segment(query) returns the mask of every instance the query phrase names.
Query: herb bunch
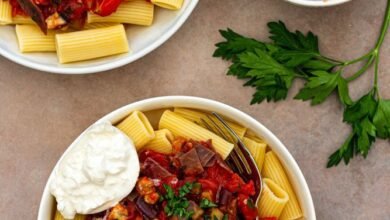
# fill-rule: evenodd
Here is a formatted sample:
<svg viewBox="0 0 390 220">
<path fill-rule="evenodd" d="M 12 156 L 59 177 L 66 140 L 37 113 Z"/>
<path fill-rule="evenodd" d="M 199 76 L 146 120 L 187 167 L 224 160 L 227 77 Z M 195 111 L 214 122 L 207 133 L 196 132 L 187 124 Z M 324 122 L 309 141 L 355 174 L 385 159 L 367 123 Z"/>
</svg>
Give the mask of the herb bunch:
<svg viewBox="0 0 390 220">
<path fill-rule="evenodd" d="M 355 155 L 362 155 L 365 159 L 376 138 L 390 139 L 390 100 L 383 99 L 379 94 L 378 79 L 379 52 L 390 23 L 390 0 L 388 0 L 385 15 L 380 34 L 375 47 L 366 54 L 356 59 L 348 61 L 341 61 L 327 57 L 320 53 L 318 45 L 318 37 L 311 32 L 304 34 L 300 31 L 290 32 L 282 21 L 268 23 L 271 42 L 265 42 L 243 36 L 230 29 L 220 30 L 220 34 L 227 40 L 216 44 L 217 48 L 213 55 L 232 62 L 227 74 L 246 80 L 245 86 L 250 86 L 256 89 L 250 104 L 260 103 L 264 101 L 279 101 L 285 99 L 294 80 L 298 78 L 307 81 L 294 98 L 305 101 L 310 101 L 312 106 L 323 103 L 333 92 L 337 92 L 340 101 L 344 107 L 343 121 L 351 126 L 352 131 L 340 148 L 329 157 L 327 167 L 337 166 L 343 160 L 347 165 Z M 356 80 L 370 68 L 374 64 L 374 81 L 371 89 L 363 96 L 357 100 L 352 100 L 349 94 L 349 82 Z M 363 63 L 362 67 L 349 77 L 344 76 L 344 68 L 356 63 Z"/>
</svg>

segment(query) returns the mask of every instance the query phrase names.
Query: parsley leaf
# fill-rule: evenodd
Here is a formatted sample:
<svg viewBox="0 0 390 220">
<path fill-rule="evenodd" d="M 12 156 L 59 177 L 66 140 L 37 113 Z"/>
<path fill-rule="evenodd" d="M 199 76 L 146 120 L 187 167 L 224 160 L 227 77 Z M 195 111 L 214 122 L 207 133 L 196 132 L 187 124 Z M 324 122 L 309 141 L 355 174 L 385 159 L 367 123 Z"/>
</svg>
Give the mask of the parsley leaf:
<svg viewBox="0 0 390 220">
<path fill-rule="evenodd" d="M 349 163 L 349 162 L 355 155 L 360 154 L 365 158 L 367 156 L 372 144 L 375 140 L 376 132 L 376 128 L 368 117 L 364 117 L 360 122 L 353 124 L 353 131 L 351 135 L 347 139 L 341 147 L 329 157 L 327 168 L 338 165 L 343 159 L 346 165 Z"/>
<path fill-rule="evenodd" d="M 378 104 L 377 109 L 373 118 L 373 122 L 377 130 L 377 136 L 384 139 L 389 138 L 390 138 L 390 100 L 379 100 Z"/>
<path fill-rule="evenodd" d="M 328 162 L 327 167 L 338 165 L 343 159 L 346 165 L 348 164 L 350 159 L 354 157 L 355 155 L 360 154 L 364 157 L 367 156 L 373 142 L 375 142 L 377 129 L 373 122 L 373 117 L 376 110 L 377 104 L 375 97 L 375 93 L 372 91 L 362 97 L 357 101 L 351 105 L 347 106 L 344 112 L 344 121 L 352 125 L 352 132 L 351 134 L 340 148 L 330 156 Z"/>
<path fill-rule="evenodd" d="M 344 121 L 350 124 L 356 123 L 365 117 L 368 116 L 371 118 L 374 114 L 376 110 L 377 105 L 377 101 L 375 99 L 375 95 L 373 91 L 370 91 L 370 92 L 362 97 L 357 101 L 351 105 L 347 106 L 344 112 Z"/>
<path fill-rule="evenodd" d="M 327 165 L 327 168 L 329 168 L 333 166 L 337 166 L 343 159 L 346 165 L 349 163 L 350 159 L 354 157 L 356 151 L 355 146 L 355 133 L 353 132 L 346 140 L 340 148 L 329 157 Z"/>
<path fill-rule="evenodd" d="M 218 205 L 209 200 L 204 198 L 204 199 L 201 200 L 200 204 L 200 208 L 208 208 L 217 207 Z"/>
<path fill-rule="evenodd" d="M 247 199 L 247 204 L 249 208 L 253 208 L 252 209 L 256 207 L 252 199 L 250 198 Z"/>
<path fill-rule="evenodd" d="M 248 52 L 240 54 L 238 57 L 240 64 L 243 68 L 251 69 L 245 73 L 245 76 L 251 78 L 244 86 L 249 86 L 256 87 L 257 91 L 253 96 L 251 104 L 255 103 L 259 103 L 266 99 L 268 101 L 272 100 L 277 101 L 286 98 L 288 90 L 291 87 L 292 81 L 295 77 L 292 69 L 287 68 L 279 63 L 269 55 L 265 52 L 259 49 L 254 49 L 254 52 Z"/>
<path fill-rule="evenodd" d="M 305 85 L 295 97 L 295 99 L 300 99 L 305 101 L 311 99 L 311 104 L 314 105 L 322 103 L 332 92 L 337 86 L 340 78 L 341 77 L 340 73 L 331 74 L 325 71 L 320 70 L 318 71 L 314 71 L 312 72 L 313 76 L 309 78 L 307 83 Z"/>
<path fill-rule="evenodd" d="M 250 38 L 243 37 L 243 36 L 238 34 L 232 30 L 230 29 L 225 30 L 220 30 L 220 34 L 228 41 L 218 43 L 216 44 L 217 48 L 213 55 L 215 57 L 221 57 L 224 59 L 229 60 L 233 58 L 238 54 L 245 51 L 253 51 L 254 48 L 258 48 L 263 49 L 265 48 L 264 44 L 254 39 Z"/>
<path fill-rule="evenodd" d="M 193 184 L 188 182 L 184 184 L 179 190 L 179 197 L 183 197 L 190 192 L 193 187 Z"/>
<path fill-rule="evenodd" d="M 300 65 L 308 62 L 314 57 L 318 54 L 315 53 L 306 51 L 290 50 L 280 49 L 279 51 L 275 53 L 274 57 L 283 64 L 288 67 L 296 67 L 300 66 Z"/>
<path fill-rule="evenodd" d="M 269 22 L 268 25 L 271 34 L 270 39 L 272 39 L 275 44 L 288 49 L 302 51 L 312 52 L 317 55 L 319 51 L 318 46 L 318 37 L 313 34 L 312 32 L 308 32 L 306 36 L 299 31 L 294 32 L 296 33 L 291 32 L 287 29 L 285 25 L 282 21 L 276 22 Z"/>
<path fill-rule="evenodd" d="M 341 102 L 345 105 L 351 105 L 353 102 L 350 97 L 349 92 L 348 84 L 346 80 L 342 77 L 340 76 L 337 83 L 339 98 Z"/>
</svg>

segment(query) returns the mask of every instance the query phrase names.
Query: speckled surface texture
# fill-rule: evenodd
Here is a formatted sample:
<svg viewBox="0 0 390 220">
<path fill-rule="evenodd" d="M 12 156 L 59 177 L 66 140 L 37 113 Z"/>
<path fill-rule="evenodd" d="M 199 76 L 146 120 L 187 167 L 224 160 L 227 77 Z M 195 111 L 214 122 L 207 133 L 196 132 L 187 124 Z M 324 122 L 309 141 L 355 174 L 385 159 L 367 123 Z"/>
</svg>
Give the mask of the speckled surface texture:
<svg viewBox="0 0 390 220">
<path fill-rule="evenodd" d="M 357 158 L 347 167 L 342 165 L 332 169 L 325 169 L 327 158 L 343 141 L 349 132 L 348 126 L 342 123 L 342 109 L 334 94 L 324 104 L 312 107 L 307 103 L 291 99 L 303 82 L 295 82 L 287 101 L 250 106 L 249 101 L 253 92 L 252 88 L 242 88 L 242 81 L 225 75 L 229 63 L 211 57 L 215 43 L 221 40 L 217 30 L 223 28 L 230 27 L 243 34 L 263 39 L 267 37 L 266 22 L 277 19 L 284 20 L 291 29 L 311 30 L 320 36 L 321 49 L 325 54 L 342 59 L 348 59 L 363 54 L 374 45 L 382 20 L 386 0 L 355 0 L 342 6 L 320 9 L 312 9 L 295 6 L 280 0 L 202 0 L 184 26 L 165 44 L 139 61 L 115 70 L 92 75 L 76 76 L 54 75 L 28 69 L 0 57 L 0 219 L 36 219 L 41 194 L 51 170 L 64 150 L 86 127 L 105 114 L 123 105 L 149 97 L 169 95 L 190 95 L 214 99 L 238 108 L 251 115 L 265 125 L 281 139 L 299 164 L 311 190 L 318 218 L 322 220 L 377 219 L 390 219 L 390 145 L 388 141 L 378 140 L 366 160 Z M 380 68 L 382 95 L 390 99 L 390 49 L 388 36 L 383 47 Z M 372 84 L 372 71 L 352 84 L 351 93 L 355 98 L 363 94 Z"/>
</svg>

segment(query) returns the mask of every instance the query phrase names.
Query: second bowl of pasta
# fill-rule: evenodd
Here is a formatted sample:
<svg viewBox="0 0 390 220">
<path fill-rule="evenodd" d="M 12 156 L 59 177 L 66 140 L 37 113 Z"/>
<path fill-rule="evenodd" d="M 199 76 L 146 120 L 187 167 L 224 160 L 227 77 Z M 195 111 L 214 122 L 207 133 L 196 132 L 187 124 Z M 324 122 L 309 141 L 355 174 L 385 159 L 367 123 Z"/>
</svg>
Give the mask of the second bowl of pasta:
<svg viewBox="0 0 390 220">
<path fill-rule="evenodd" d="M 0 0 L 0 55 L 5 57 L 21 65 L 46 72 L 68 74 L 82 74 L 100 72 L 116 68 L 132 62 L 144 56 L 162 44 L 177 31 L 190 15 L 197 4 L 199 0 L 128 0 L 124 1 L 116 0 L 103 0 L 81 1 L 74 0 L 60 1 L 52 1 L 49 6 L 46 0 L 33 1 L 29 0 Z M 91 2 L 99 7 L 89 7 L 87 3 L 78 2 Z M 37 7 L 30 8 L 31 4 L 36 4 Z M 42 18 L 36 19 L 38 13 Z M 57 7 L 57 12 L 51 9 Z M 115 4 L 119 2 L 114 7 L 109 4 Z M 24 7 L 21 3 L 25 3 Z"/>
<path fill-rule="evenodd" d="M 233 218 L 258 219 L 316 219 L 314 207 L 308 186 L 297 164 L 283 144 L 263 125 L 245 113 L 222 103 L 201 98 L 182 96 L 171 96 L 147 99 L 120 108 L 100 119 L 78 137 L 65 152 L 58 162 L 49 178 L 43 193 L 37 220 L 65 219 L 63 217 L 79 219 L 113 219 L 120 214 L 130 219 L 174 219 L 179 217 L 185 219 L 229 219 Z M 257 187 L 252 180 L 240 177 L 236 168 L 229 163 L 228 159 L 234 145 L 202 125 L 201 121 L 210 119 L 212 111 L 221 115 L 244 143 L 255 160 L 262 177 L 261 187 Z M 113 187 L 119 181 L 111 182 L 115 175 L 122 175 L 121 182 L 125 177 L 127 184 Z M 252 197 L 258 188 L 262 188 L 260 199 L 256 204 Z M 124 161 L 123 165 L 107 165 L 109 158 L 118 158 L 114 161 Z M 97 151 L 99 156 L 95 156 L 93 148 L 99 145 L 98 150 L 104 146 L 105 151 Z M 102 167 L 106 169 L 111 168 L 103 179 L 101 175 Z M 91 187 L 95 187 L 100 194 L 91 193 Z M 114 152 L 110 152 L 110 143 L 114 144 Z M 133 161 L 126 166 L 127 156 Z M 117 151 L 124 152 L 116 156 Z M 84 202 L 92 199 L 96 202 Z M 77 170 L 83 170 L 80 175 Z M 76 182 L 77 188 L 72 188 Z"/>
</svg>

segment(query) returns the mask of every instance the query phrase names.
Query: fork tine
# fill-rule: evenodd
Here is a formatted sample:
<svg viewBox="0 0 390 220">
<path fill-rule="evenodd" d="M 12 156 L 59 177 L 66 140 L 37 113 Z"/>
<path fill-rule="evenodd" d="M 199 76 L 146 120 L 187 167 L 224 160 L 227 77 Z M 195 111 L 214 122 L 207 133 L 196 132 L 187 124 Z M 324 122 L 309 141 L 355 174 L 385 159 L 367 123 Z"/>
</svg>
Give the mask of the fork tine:
<svg viewBox="0 0 390 220">
<path fill-rule="evenodd" d="M 202 118 L 201 117 L 201 121 L 209 128 L 217 134 L 218 134 L 224 138 L 226 140 L 230 139 L 226 135 L 216 123 L 207 115 L 207 117 L 211 122 L 213 124 L 213 128 Z"/>
<path fill-rule="evenodd" d="M 232 159 L 240 174 L 244 173 L 244 170 L 240 162 L 241 160 L 240 161 L 239 156 L 236 155 L 235 151 L 233 151 L 230 155 L 230 156 Z"/>
<path fill-rule="evenodd" d="M 207 116 L 207 117 L 213 125 L 211 128 L 211 124 L 207 123 L 205 119 L 201 118 L 201 121 L 208 129 L 221 136 L 226 140 L 230 140 L 229 141 L 234 143 L 234 139 L 233 141 L 231 137 L 230 139 L 228 134 L 227 136 L 226 134 L 221 128 L 221 127 L 216 124 L 216 123 L 211 117 Z M 236 146 L 235 148 L 229 156 L 232 160 L 239 173 L 242 174 L 244 171 L 244 169 L 242 165 L 242 161 L 240 164 L 241 158 L 240 160 L 240 155 L 236 152 L 237 150 Z"/>
<path fill-rule="evenodd" d="M 240 139 L 235 132 L 231 129 L 229 125 L 227 125 L 223 119 L 217 114 L 214 112 L 212 112 L 212 113 L 223 126 L 223 128 L 227 130 L 227 133 L 230 138 L 225 138 L 226 139 L 227 139 L 234 143 L 238 143 L 237 142 L 243 146 L 244 146 Z M 246 172 L 250 175 L 252 172 L 252 171 L 248 163 L 245 158 L 245 157 L 240 148 L 235 146 L 234 148 L 234 152 L 236 153 L 238 158 L 240 159 L 241 163 L 236 163 L 242 165 L 243 164 L 244 167 Z M 228 136 L 222 130 L 213 119 L 209 116 L 207 116 L 211 121 L 214 125 L 216 127 L 223 133 L 225 137 Z"/>
<path fill-rule="evenodd" d="M 209 130 L 215 132 L 213 128 L 202 118 L 200 120 L 205 127 Z"/>
</svg>

